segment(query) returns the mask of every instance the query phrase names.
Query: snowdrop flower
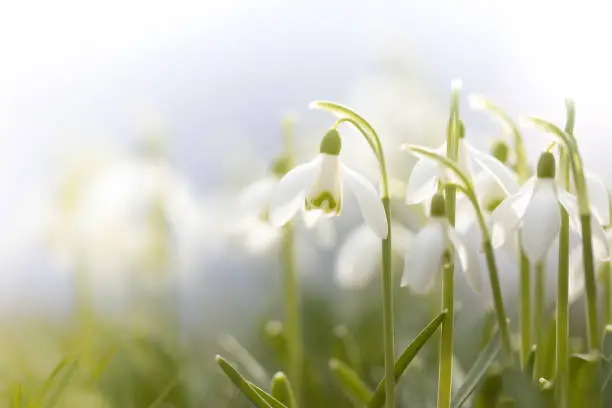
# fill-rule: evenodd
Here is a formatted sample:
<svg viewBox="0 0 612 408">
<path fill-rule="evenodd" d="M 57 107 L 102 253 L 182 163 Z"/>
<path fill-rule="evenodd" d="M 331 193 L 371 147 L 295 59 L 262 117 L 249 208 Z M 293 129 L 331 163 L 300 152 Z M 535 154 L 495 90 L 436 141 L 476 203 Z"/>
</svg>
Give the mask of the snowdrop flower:
<svg viewBox="0 0 612 408">
<path fill-rule="evenodd" d="M 242 190 L 240 194 L 239 204 L 240 216 L 234 224 L 233 231 L 244 238 L 244 244 L 249 251 L 256 254 L 264 252 L 277 244 L 282 234 L 282 230 L 270 224 L 270 208 L 273 192 L 282 175 L 286 173 L 286 160 L 281 158 L 275 161 L 271 170 L 271 174 L 256 181 Z M 323 248 L 331 248 L 335 243 L 335 230 L 330 219 L 322 216 L 322 211 L 303 211 L 303 222 L 308 229 L 312 229 L 316 237 L 316 242 Z"/>
<path fill-rule="evenodd" d="M 529 179 L 522 187 L 519 192 L 509 197 L 500 204 L 492 214 L 492 238 L 494 247 L 499 247 L 518 229 L 521 243 L 525 253 L 532 262 L 538 262 L 543 260 L 560 230 L 561 221 L 560 204 L 564 207 L 570 218 L 570 224 L 573 229 L 580 232 L 580 220 L 576 197 L 560 188 L 555 184 L 555 156 L 549 152 L 544 152 L 539 158 L 536 177 Z M 606 239 L 598 217 L 592 217 L 593 241 L 594 247 L 604 250 Z"/>
<path fill-rule="evenodd" d="M 484 153 L 473 147 L 466 141 L 464 137 L 460 137 L 458 145 L 458 157 L 457 166 L 470 180 L 474 180 L 471 160 L 478 164 L 482 169 L 491 174 L 492 178 L 498 182 L 507 193 L 513 193 L 517 189 L 516 184 L 515 177 L 510 169 L 503 165 L 500 161 L 488 154 Z M 455 175 L 449 174 L 447 170 L 444 166 L 437 162 L 432 160 L 422 159 L 414 166 L 409 179 L 406 194 L 406 203 L 410 205 L 424 202 L 430 198 L 436 191 L 439 182 L 444 182 L 447 178 L 454 179 Z M 433 151 L 445 157 L 447 147 L 446 143 Z"/>
<path fill-rule="evenodd" d="M 335 278 L 340 287 L 347 289 L 357 289 L 365 287 L 374 277 L 380 267 L 382 246 L 378 245 L 379 239 L 365 223 L 350 233 L 339 251 L 336 261 L 336 269 Z M 391 228 L 393 236 L 392 245 L 392 250 L 395 254 L 403 257 L 406 250 L 410 244 L 414 234 L 397 222 L 391 222 Z"/>
<path fill-rule="evenodd" d="M 474 187 L 479 200 L 479 203 L 488 224 L 490 224 L 490 216 L 497 207 L 508 195 L 508 190 L 517 192 L 520 188 L 512 171 L 506 167 L 503 171 L 507 174 L 504 177 L 504 187 L 499 181 L 491 172 L 483 171 L 477 174 L 474 178 Z M 472 204 L 465 195 L 458 195 L 456 205 L 456 217 L 455 230 L 461 233 L 466 233 L 476 219 L 476 214 Z M 498 141 L 493 144 L 491 150 L 492 156 L 499 161 L 498 171 L 505 166 L 509 153 L 509 149 L 506 143 L 502 141 Z"/>
<path fill-rule="evenodd" d="M 440 194 L 434 194 L 431 204 L 431 217 L 425 227 L 421 229 L 414 238 L 405 255 L 405 266 L 401 283 L 402 286 L 409 286 L 417 292 L 426 292 L 432 287 L 444 263 L 445 253 L 449 243 L 454 247 L 458 256 L 462 270 L 466 273 L 468 283 L 475 291 L 479 292 L 482 284 L 477 256 L 472 249 L 463 242 L 450 225 L 446 217 L 445 198 Z"/>
<path fill-rule="evenodd" d="M 308 212 L 317 211 L 328 217 L 340 215 L 343 202 L 343 188 L 345 184 L 352 192 L 356 198 L 366 223 L 380 239 L 385 239 L 388 234 L 388 225 L 385 211 L 380 198 L 375 188 L 365 177 L 350 169 L 342 163 L 339 156 L 342 144 L 340 135 L 336 129 L 330 129 L 323 138 L 320 145 L 320 154 L 310 162 L 298 166 L 291 170 L 280 180 L 273 193 L 270 210 L 270 220 L 272 225 L 278 227 L 283 225 L 287 222 L 302 208 Z"/>
</svg>

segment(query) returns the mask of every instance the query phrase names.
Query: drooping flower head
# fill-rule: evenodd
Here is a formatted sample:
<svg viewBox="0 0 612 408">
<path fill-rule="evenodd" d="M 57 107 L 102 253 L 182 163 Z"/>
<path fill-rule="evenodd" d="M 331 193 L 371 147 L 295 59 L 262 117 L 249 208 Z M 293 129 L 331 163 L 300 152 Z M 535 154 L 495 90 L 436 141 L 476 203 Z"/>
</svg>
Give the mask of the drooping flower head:
<svg viewBox="0 0 612 408">
<path fill-rule="evenodd" d="M 321 142 L 319 155 L 310 162 L 297 166 L 291 170 L 280 180 L 273 193 L 270 210 L 270 223 L 275 226 L 281 226 L 288 222 L 301 208 L 309 212 L 317 211 L 329 217 L 341 215 L 343 203 L 343 190 L 346 185 L 355 196 L 365 220 L 368 225 L 380 239 L 387 238 L 388 230 L 388 224 L 385 211 L 380 198 L 375 188 L 365 177 L 350 169 L 340 161 L 340 155 L 342 144 L 342 140 L 338 131 L 333 127 L 324 136 Z"/>
<path fill-rule="evenodd" d="M 539 158 L 536 177 L 529 179 L 522 187 L 519 192 L 507 198 L 496 208 L 492 215 L 493 230 L 492 235 L 494 246 L 499 246 L 509 239 L 511 234 L 518 230 L 522 248 L 532 262 L 539 262 L 545 257 L 560 231 L 561 221 L 560 205 L 564 207 L 570 218 L 570 226 L 580 233 L 579 215 L 576 197 L 563 189 L 557 187 L 555 180 L 555 156 L 549 152 L 544 152 Z M 598 217 L 593 217 L 593 241 L 595 245 L 603 245 L 606 239 Z"/>
<path fill-rule="evenodd" d="M 436 193 L 431 200 L 430 218 L 427 224 L 419 231 L 409 247 L 405 256 L 405 265 L 401 285 L 410 287 L 417 292 L 426 292 L 432 287 L 443 266 L 446 252 L 449 243 L 455 248 L 462 269 L 466 274 L 468 282 L 473 289 L 478 292 L 482 284 L 477 256 L 463 241 L 456 233 L 446 218 L 446 204 L 443 194 Z"/>
</svg>

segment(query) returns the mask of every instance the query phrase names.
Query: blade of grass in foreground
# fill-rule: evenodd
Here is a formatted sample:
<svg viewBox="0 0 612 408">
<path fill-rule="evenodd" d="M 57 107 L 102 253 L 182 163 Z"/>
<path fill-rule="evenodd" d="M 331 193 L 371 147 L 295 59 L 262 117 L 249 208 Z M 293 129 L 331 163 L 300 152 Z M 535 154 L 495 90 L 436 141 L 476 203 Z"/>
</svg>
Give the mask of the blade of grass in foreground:
<svg viewBox="0 0 612 408">
<path fill-rule="evenodd" d="M 465 382 L 460 387 L 452 400 L 452 408 L 460 408 L 474 391 L 486 373 L 488 368 L 497 356 L 500 350 L 501 346 L 499 334 L 496 334 L 478 357 L 475 363 L 468 373 Z"/>
<path fill-rule="evenodd" d="M 415 338 L 398 359 L 395 364 L 395 378 L 397 382 L 414 358 L 435 332 L 445 319 L 448 312 L 445 310 L 435 317 Z M 380 408 L 384 404 L 386 395 L 384 378 L 378 385 L 372 398 L 367 407 L 370 408 Z"/>
<path fill-rule="evenodd" d="M 341 361 L 336 359 L 331 359 L 329 362 L 329 366 L 332 372 L 342 386 L 346 393 L 354 397 L 360 403 L 365 405 L 372 399 L 372 393 L 365 383 L 360 379 L 358 374 L 351 368 Z"/>
<path fill-rule="evenodd" d="M 251 386 L 248 381 L 243 378 L 241 374 L 236 371 L 222 356 L 217 356 L 216 359 L 218 365 L 228 377 L 247 399 L 258 408 L 272 408 L 272 406 L 265 401 Z"/>
</svg>

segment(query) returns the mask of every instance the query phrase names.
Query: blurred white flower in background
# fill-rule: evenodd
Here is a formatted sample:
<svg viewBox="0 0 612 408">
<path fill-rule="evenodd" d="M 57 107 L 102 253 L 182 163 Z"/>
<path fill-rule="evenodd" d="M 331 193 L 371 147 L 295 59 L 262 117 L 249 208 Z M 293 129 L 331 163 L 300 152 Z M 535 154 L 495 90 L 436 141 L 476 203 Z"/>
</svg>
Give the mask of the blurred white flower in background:
<svg viewBox="0 0 612 408">
<path fill-rule="evenodd" d="M 381 264 L 381 252 L 382 250 L 380 240 L 367 225 L 363 224 L 349 233 L 339 250 L 336 261 L 335 279 L 339 286 L 346 289 L 357 289 L 362 288 L 369 284 L 379 271 Z M 391 222 L 392 242 L 392 250 L 394 254 L 403 257 L 412 240 L 413 233 L 398 222 Z"/>
</svg>

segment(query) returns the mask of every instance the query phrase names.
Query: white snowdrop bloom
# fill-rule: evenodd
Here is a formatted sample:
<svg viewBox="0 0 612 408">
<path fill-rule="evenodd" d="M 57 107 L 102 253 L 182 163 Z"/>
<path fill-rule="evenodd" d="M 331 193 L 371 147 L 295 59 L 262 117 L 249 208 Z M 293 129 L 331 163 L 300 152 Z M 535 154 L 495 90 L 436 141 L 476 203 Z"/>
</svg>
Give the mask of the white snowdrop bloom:
<svg viewBox="0 0 612 408">
<path fill-rule="evenodd" d="M 518 230 L 522 247 L 525 253 L 532 262 L 537 262 L 543 260 L 560 230 L 561 221 L 560 204 L 564 207 L 570 218 L 570 226 L 580 233 L 580 220 L 576 197 L 562 189 L 557 187 L 555 180 L 555 156 L 549 152 L 544 152 L 540 157 L 537 168 L 537 176 L 528 180 L 522 187 L 519 192 L 510 196 L 499 205 L 492 214 L 492 239 L 494 247 L 499 247 Z M 603 250 L 606 241 L 605 234 L 598 217 L 592 217 L 593 244 L 596 248 L 599 244 Z"/>
<path fill-rule="evenodd" d="M 320 154 L 310 162 L 297 166 L 284 175 L 274 190 L 270 208 L 270 220 L 272 225 L 278 227 L 283 225 L 297 213 L 301 208 L 309 212 L 316 211 L 328 217 L 340 215 L 343 202 L 343 187 L 348 187 L 356 198 L 366 223 L 380 239 L 385 239 L 388 234 L 388 224 L 385 211 L 378 193 L 376 189 L 365 177 L 350 169 L 341 162 L 339 155 L 341 148 L 341 138 L 337 130 L 332 129 L 323 137 L 320 147 Z"/>
<path fill-rule="evenodd" d="M 239 215 L 233 223 L 232 231 L 244 239 L 244 243 L 248 251 L 256 254 L 265 252 L 276 245 L 281 237 L 283 231 L 278 227 L 271 225 L 269 221 L 269 215 L 272 196 L 275 188 L 279 181 L 277 174 L 285 173 L 284 169 L 277 168 L 277 164 L 283 160 L 277 160 L 272 170 L 272 174 L 259 179 L 243 189 L 240 193 L 238 213 Z M 315 210 L 309 212 L 304 209 L 302 213 L 303 224 L 308 229 L 312 231 L 316 238 L 316 243 L 323 248 L 331 248 L 335 244 L 336 236 L 335 230 L 331 219 L 322 216 L 323 212 Z"/>
<path fill-rule="evenodd" d="M 357 289 L 362 288 L 369 284 L 380 268 L 382 250 L 379 239 L 368 226 L 364 224 L 352 231 L 347 237 L 344 243 L 340 249 L 336 259 L 335 278 L 340 287 L 347 289 Z M 412 240 L 413 233 L 397 222 L 391 222 L 392 237 L 392 249 L 393 253 L 403 257 Z"/>
<path fill-rule="evenodd" d="M 445 210 L 445 198 L 440 194 L 434 194 L 431 204 L 431 216 L 427 223 L 417 234 L 408 248 L 405 257 L 405 265 L 401 285 L 410 287 L 417 292 L 426 292 L 432 287 L 443 266 L 445 252 L 448 247 L 449 243 L 454 247 L 462 269 L 466 275 L 468 283 L 478 293 L 483 285 L 477 255 L 457 234 L 447 221 Z"/>
<path fill-rule="evenodd" d="M 496 158 L 473 147 L 466 141 L 464 137 L 460 137 L 458 145 L 458 155 L 457 166 L 470 181 L 474 181 L 472 165 L 472 160 L 485 171 L 490 174 L 492 178 L 498 182 L 507 194 L 514 194 L 518 189 L 518 185 L 516 181 L 516 176 L 504 165 Z M 412 171 L 408 183 L 406 193 L 406 203 L 410 205 L 424 202 L 432 197 L 437 190 L 438 182 L 442 182 L 448 179 L 455 180 L 456 176 L 447 170 L 443 165 L 436 161 L 424 158 L 417 162 Z M 440 155 L 446 156 L 446 141 L 443 145 L 434 151 Z"/>
<path fill-rule="evenodd" d="M 607 189 L 601 178 L 594 174 L 587 171 L 585 173 L 586 188 L 588 192 L 589 200 L 594 215 L 598 217 L 602 225 L 610 225 L 610 201 Z M 575 194 L 575 184 L 573 180 L 573 175 L 570 171 L 570 191 Z"/>
</svg>

